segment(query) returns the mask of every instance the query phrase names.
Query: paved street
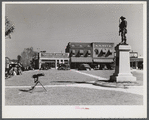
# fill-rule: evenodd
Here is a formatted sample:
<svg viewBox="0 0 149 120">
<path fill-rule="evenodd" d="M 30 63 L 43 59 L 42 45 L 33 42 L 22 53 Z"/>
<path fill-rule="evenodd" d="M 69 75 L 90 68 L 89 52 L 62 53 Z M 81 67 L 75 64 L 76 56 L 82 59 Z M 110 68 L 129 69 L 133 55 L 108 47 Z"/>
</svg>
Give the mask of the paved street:
<svg viewBox="0 0 149 120">
<path fill-rule="evenodd" d="M 55 70 L 50 69 L 52 70 L 42 71 L 37 70 L 33 71 L 29 71 L 23 72 L 23 75 L 18 76 L 14 76 L 11 78 L 5 80 L 5 104 L 8 105 L 142 105 L 143 103 L 143 72 L 141 71 L 132 71 L 132 74 L 137 77 L 137 82 L 138 84 L 133 86 L 129 86 L 126 88 L 120 87 L 116 88 L 110 87 L 106 87 L 94 84 L 96 81 L 105 80 L 109 79 L 110 75 L 112 75 L 114 71 L 112 70 L 102 70 L 80 71 L 75 70 L 61 71 Z M 41 84 L 42 83 L 47 90 L 47 92 L 45 92 L 43 88 L 39 85 L 36 88 L 32 93 L 24 91 L 29 89 L 33 84 L 34 86 L 32 75 L 39 73 L 43 73 L 46 75 L 42 77 L 40 77 Z"/>
</svg>

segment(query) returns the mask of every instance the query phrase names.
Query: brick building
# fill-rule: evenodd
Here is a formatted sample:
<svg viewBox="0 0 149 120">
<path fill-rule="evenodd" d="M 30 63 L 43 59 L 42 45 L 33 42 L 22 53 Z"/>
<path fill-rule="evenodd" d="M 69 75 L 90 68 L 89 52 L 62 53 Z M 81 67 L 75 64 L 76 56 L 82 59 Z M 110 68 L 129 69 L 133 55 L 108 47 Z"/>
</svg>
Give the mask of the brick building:
<svg viewBox="0 0 149 120">
<path fill-rule="evenodd" d="M 107 43 L 97 42 L 93 42 L 92 45 L 93 53 L 92 60 L 93 58 L 93 63 L 97 65 L 101 65 L 100 66 L 101 69 L 105 67 L 105 69 L 111 69 L 112 65 L 113 67 L 114 59 L 114 43 Z"/>
<path fill-rule="evenodd" d="M 73 42 L 69 42 L 65 50 L 66 53 L 69 53 L 70 63 L 70 67 L 73 68 L 78 68 L 78 67 L 81 63 L 85 63 L 90 64 L 92 63 L 92 44 L 90 43 L 84 43 L 78 42 L 80 43 Z"/>
<path fill-rule="evenodd" d="M 74 42 L 69 42 L 67 46 L 66 47 L 65 52 L 68 53 L 69 53 L 70 63 L 70 67 L 73 68 L 78 68 L 79 65 L 83 63 L 87 63 L 88 64 L 92 67 L 98 66 L 102 67 L 100 66 L 106 65 L 107 67 L 112 64 L 113 64 L 114 52 L 114 43 L 110 43 L 94 42 L 90 43 Z"/>
</svg>

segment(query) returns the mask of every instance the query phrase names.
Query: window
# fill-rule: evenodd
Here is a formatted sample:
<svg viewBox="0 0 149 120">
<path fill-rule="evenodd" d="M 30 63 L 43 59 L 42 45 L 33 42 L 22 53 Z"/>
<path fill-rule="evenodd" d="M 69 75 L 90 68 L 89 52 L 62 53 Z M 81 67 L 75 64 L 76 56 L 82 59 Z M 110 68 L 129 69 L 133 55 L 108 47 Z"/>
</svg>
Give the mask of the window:
<svg viewBox="0 0 149 120">
<path fill-rule="evenodd" d="M 88 50 L 87 52 L 87 56 L 91 56 L 91 50 Z"/>
<path fill-rule="evenodd" d="M 79 50 L 80 57 L 81 56 L 83 56 L 84 52 L 84 50 Z"/>
<path fill-rule="evenodd" d="M 71 52 L 71 56 L 75 56 L 75 50 L 72 50 Z"/>
</svg>

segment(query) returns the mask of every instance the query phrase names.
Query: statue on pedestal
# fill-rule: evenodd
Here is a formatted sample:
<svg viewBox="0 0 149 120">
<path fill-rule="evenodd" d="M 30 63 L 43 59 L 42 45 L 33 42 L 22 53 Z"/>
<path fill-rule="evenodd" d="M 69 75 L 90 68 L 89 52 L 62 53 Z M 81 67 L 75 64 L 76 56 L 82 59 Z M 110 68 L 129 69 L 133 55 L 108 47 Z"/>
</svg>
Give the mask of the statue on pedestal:
<svg viewBox="0 0 149 120">
<path fill-rule="evenodd" d="M 123 45 L 127 45 L 126 41 L 126 37 L 127 29 L 126 30 L 127 26 L 127 21 L 125 20 L 126 18 L 122 16 L 121 16 L 119 20 L 119 37 L 121 34 L 121 40 L 122 40 L 120 44 Z M 120 21 L 121 19 L 121 23 Z"/>
</svg>

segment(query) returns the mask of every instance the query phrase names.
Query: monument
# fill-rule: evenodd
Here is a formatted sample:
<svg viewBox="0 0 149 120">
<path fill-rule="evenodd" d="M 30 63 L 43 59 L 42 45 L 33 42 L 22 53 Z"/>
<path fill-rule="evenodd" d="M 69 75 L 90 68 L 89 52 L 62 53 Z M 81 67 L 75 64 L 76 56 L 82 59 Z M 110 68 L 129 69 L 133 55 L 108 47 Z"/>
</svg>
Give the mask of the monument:
<svg viewBox="0 0 149 120">
<path fill-rule="evenodd" d="M 127 28 L 126 30 L 127 26 L 127 21 L 125 20 L 126 18 L 122 16 L 120 17 L 121 21 L 119 25 L 120 30 L 119 31 L 119 36 L 121 33 L 121 39 L 122 41 L 115 47 L 116 53 L 116 60 L 115 73 L 111 76 L 110 77 L 110 81 L 123 82 L 132 82 L 136 81 L 136 77 L 135 77 L 131 74 L 130 67 L 130 60 L 129 51 L 131 50 L 131 46 L 126 43 L 126 38 Z"/>
</svg>

